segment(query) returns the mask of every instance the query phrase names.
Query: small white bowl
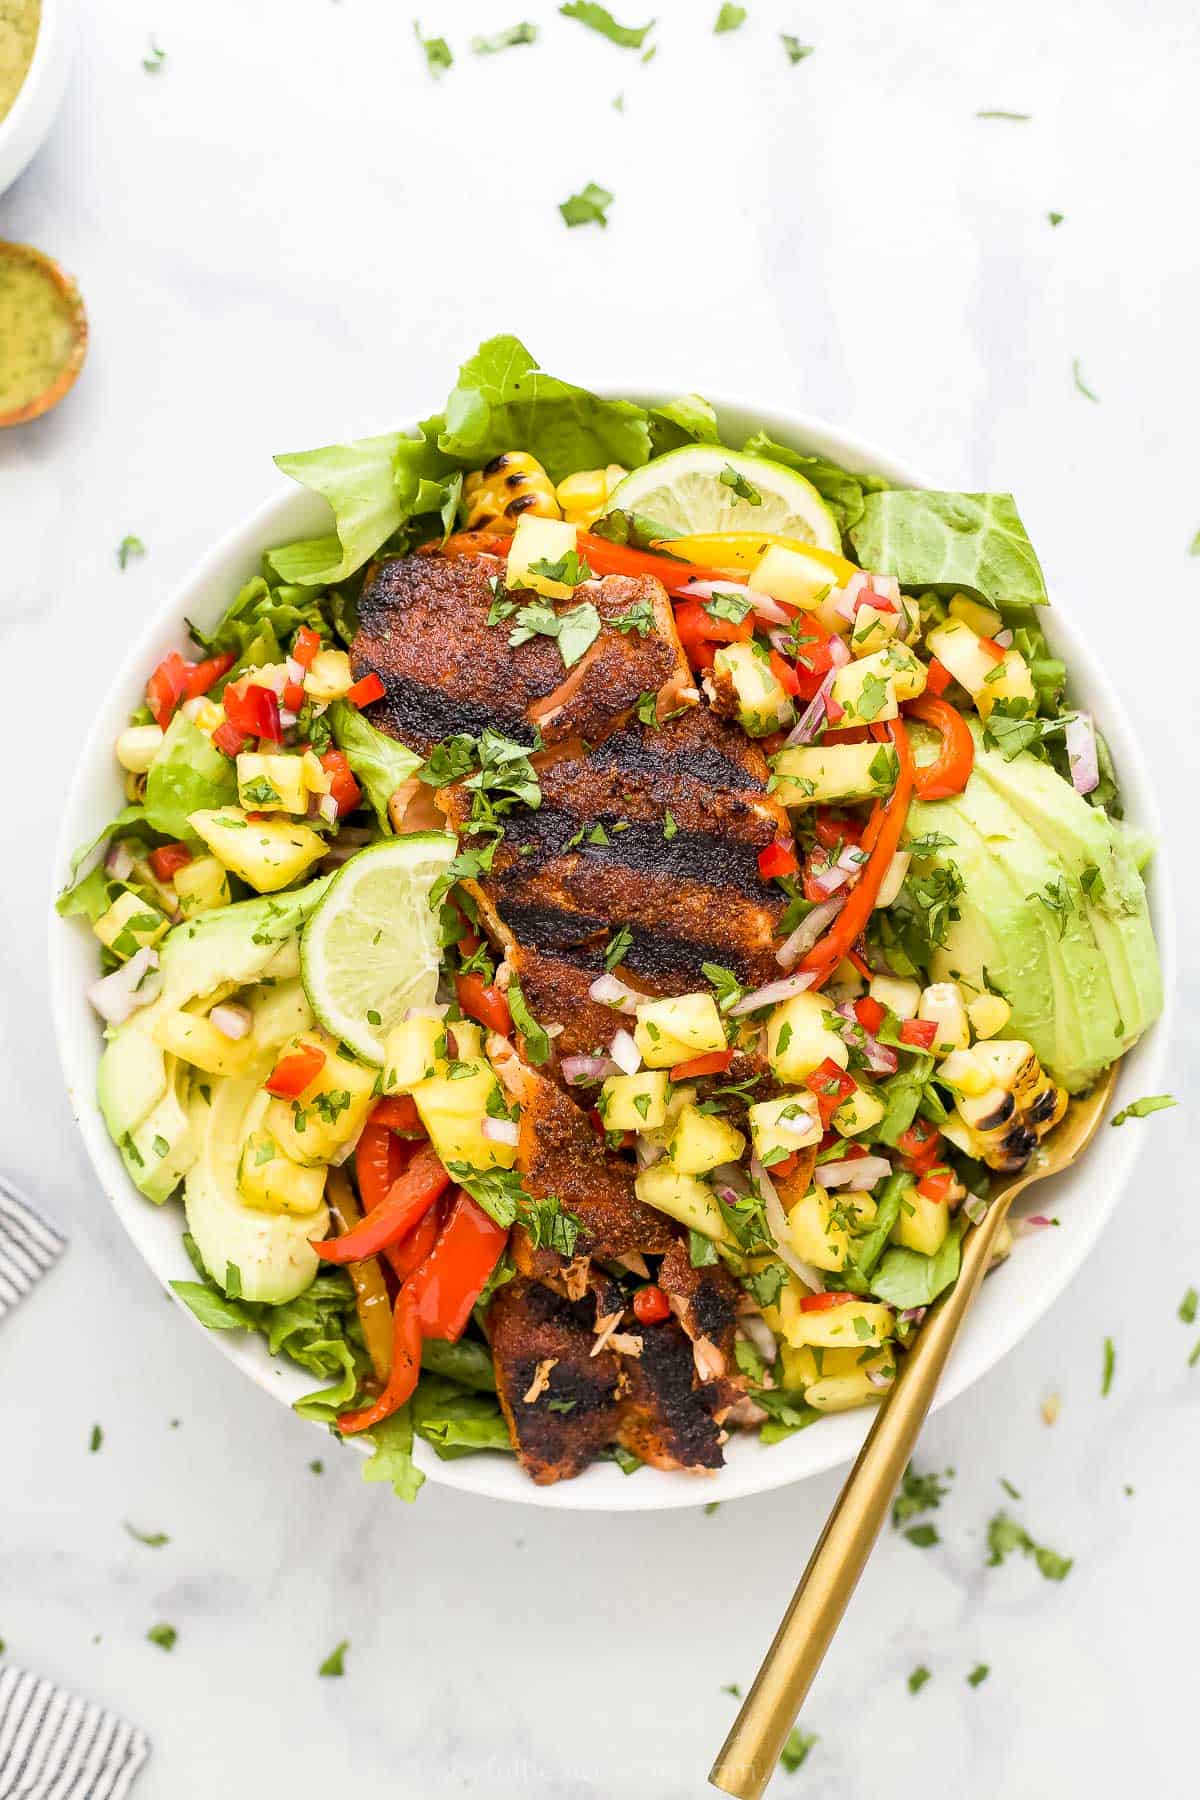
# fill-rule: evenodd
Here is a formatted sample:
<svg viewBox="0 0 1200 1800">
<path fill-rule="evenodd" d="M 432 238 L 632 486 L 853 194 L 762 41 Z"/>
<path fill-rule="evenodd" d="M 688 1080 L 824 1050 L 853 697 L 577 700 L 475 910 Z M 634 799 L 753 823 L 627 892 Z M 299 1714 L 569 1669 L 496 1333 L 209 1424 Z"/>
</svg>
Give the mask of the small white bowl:
<svg viewBox="0 0 1200 1800">
<path fill-rule="evenodd" d="M 40 25 L 34 53 L 24 81 L 6 118 L 0 124 L 0 194 L 4 193 L 22 173 L 47 136 L 61 103 L 69 69 L 73 38 L 73 0 L 42 0 Z"/>
<path fill-rule="evenodd" d="M 71 853 L 124 803 L 112 743 L 143 695 L 147 674 L 169 648 L 188 649 L 184 618 L 211 627 L 242 584 L 258 571 L 263 549 L 329 529 L 325 504 L 300 488 L 288 488 L 222 539 L 146 625 L 101 703 L 64 806 L 55 873 L 55 891 L 66 881 Z M 689 1506 L 766 1491 L 844 1464 L 857 1453 L 873 1415 L 861 1410 L 831 1416 L 775 1446 L 763 1447 L 754 1435 L 733 1434 L 725 1469 L 708 1479 L 644 1468 L 627 1478 L 614 1463 L 594 1465 L 577 1480 L 536 1487 L 511 1458 L 488 1452 L 443 1462 L 419 1441 L 416 1460 L 430 1479 L 479 1495 L 564 1510 L 635 1511 Z M 1037 1192 L 1037 1210 L 1055 1213 L 1062 1225 L 1018 1241 L 1011 1258 L 986 1280 L 946 1374 L 936 1405 L 949 1403 L 991 1368 L 1037 1322 L 1079 1268 L 1117 1203 L 1142 1141 L 1137 1131 L 1104 1132 L 1082 1163 Z M 51 916 L 50 957 L 54 1020 L 71 1102 L 100 1182 L 138 1249 L 162 1283 L 193 1275 L 181 1244 L 182 1208 L 150 1204 L 131 1185 L 94 1100 L 101 1027 L 85 996 L 96 971 L 94 939 L 78 922 Z M 1128 817 L 1159 838 L 1159 813 L 1138 744 L 1085 632 L 1057 604 L 1047 620 L 1054 645 L 1068 663 L 1073 695 L 1095 714 L 1113 751 Z M 875 470 L 900 486 L 931 486 L 906 465 L 813 419 L 745 402 L 716 402 L 725 435 L 736 442 L 761 425 L 776 439 L 826 455 L 851 470 Z M 211 1342 L 286 1405 L 313 1387 L 312 1376 L 268 1355 L 261 1341 L 208 1332 Z M 1115 1104 L 1161 1088 L 1169 1021 L 1164 1017 L 1125 1060 Z M 1169 1007 L 1175 986 L 1173 918 L 1162 851 L 1153 864 L 1151 903 Z M 665 404 L 668 394 L 640 391 L 630 396 L 647 405 Z"/>
</svg>

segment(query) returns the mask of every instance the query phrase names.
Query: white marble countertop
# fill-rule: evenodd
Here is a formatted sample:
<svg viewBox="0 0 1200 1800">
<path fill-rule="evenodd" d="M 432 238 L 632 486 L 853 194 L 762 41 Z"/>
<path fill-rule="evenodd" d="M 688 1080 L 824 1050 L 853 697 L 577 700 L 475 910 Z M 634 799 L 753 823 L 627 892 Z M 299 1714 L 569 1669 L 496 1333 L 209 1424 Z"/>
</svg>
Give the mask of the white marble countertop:
<svg viewBox="0 0 1200 1800">
<path fill-rule="evenodd" d="M 256 1793 L 612 1799 L 696 1797 L 734 1705 L 721 1686 L 748 1680 L 838 1483 L 835 1476 L 718 1511 L 610 1518 L 487 1506 L 429 1485 L 412 1510 L 360 1481 L 357 1462 L 253 1389 L 169 1308 L 97 1193 L 65 1104 L 47 1013 L 43 907 L 55 815 L 96 692 L 131 628 L 213 539 L 274 486 L 270 453 L 364 433 L 440 403 L 459 358 L 493 330 L 517 330 L 550 369 L 576 379 L 746 391 L 843 421 L 959 487 L 1012 486 L 1057 583 L 1103 636 L 1164 795 L 1180 886 L 1195 878 L 1195 674 L 1185 646 L 1200 594 L 1200 486 L 1192 427 L 1200 412 L 1191 203 L 1200 166 L 1194 84 L 1200 17 L 1184 0 L 1104 0 L 1086 11 L 1030 1 L 838 9 L 753 0 L 742 32 L 712 37 L 717 0 L 658 0 L 660 55 L 648 66 L 535 4 L 543 42 L 488 60 L 467 54 L 469 33 L 514 22 L 482 0 L 424 6 L 424 29 L 449 34 L 459 60 L 440 84 L 424 72 L 407 9 L 385 0 L 210 0 L 203 6 L 100 0 L 81 11 L 76 69 L 52 140 L 0 208 L 0 236 L 37 242 L 78 274 L 91 314 L 93 345 L 80 386 L 54 416 L 0 438 L 3 670 L 9 860 L 0 906 L 3 1167 L 72 1233 L 66 1260 L 0 1330 L 4 1439 L 0 1537 L 0 1633 L 12 1658 L 123 1710 L 153 1736 L 144 1800 Z M 883 1542 L 805 1713 L 820 1744 L 775 1790 L 854 1800 L 927 1782 L 976 1797 L 1183 1791 L 1191 1781 L 1199 1372 L 1175 1307 L 1200 1274 L 1192 1111 L 1148 1119 L 1136 1188 L 1076 1283 L 1015 1354 L 931 1425 L 921 1463 L 958 1469 L 934 1550 Z M 1061 1586 L 1023 1560 L 984 1570 L 985 1522 L 1006 1502 L 1036 1535 L 1077 1559 Z M 615 191 L 609 230 L 564 230 L 555 204 L 591 179 Z M 1191 1091 L 1195 940 L 1185 943 L 1176 1093 Z M 348 1637 L 345 1680 L 318 1680 L 317 1663 Z M 144 539 L 146 557 L 120 574 L 113 553 L 127 532 Z M 777 31 L 814 43 L 814 56 L 789 68 Z M 1099 1397 L 1104 1335 L 1118 1348 L 1112 1395 Z M 171 1534 L 158 1551 L 130 1541 L 121 1521 Z M 170 1656 L 145 1640 L 159 1619 L 179 1629 Z M 141 68 L 151 31 L 167 54 L 157 74 Z M 904 1678 L 920 1662 L 934 1678 L 913 1698 Z M 1028 123 L 977 118 L 987 108 L 1032 114 Z M 1053 1429 L 1038 1410 L 1052 1391 L 1063 1398 Z M 1100 403 L 1074 389 L 1073 358 Z"/>
</svg>

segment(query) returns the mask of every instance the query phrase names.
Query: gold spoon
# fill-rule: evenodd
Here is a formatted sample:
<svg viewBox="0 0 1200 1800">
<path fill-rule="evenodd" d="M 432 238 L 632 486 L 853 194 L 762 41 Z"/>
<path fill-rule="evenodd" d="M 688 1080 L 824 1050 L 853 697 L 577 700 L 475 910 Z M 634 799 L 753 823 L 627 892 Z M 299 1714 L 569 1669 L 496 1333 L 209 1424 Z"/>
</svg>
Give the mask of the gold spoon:
<svg viewBox="0 0 1200 1800">
<path fill-rule="evenodd" d="M 1071 1101 L 1065 1115 L 1025 1169 L 998 1189 L 984 1218 L 963 1235 L 960 1272 L 954 1287 L 933 1304 L 887 1395 L 820 1537 L 781 1624 L 709 1775 L 711 1785 L 742 1800 L 759 1800 L 773 1774 L 780 1752 L 831 1642 L 887 1516 L 890 1503 L 911 1455 L 961 1326 L 990 1263 L 998 1234 L 1015 1197 L 1035 1182 L 1068 1168 L 1089 1144 L 1108 1107 L 1119 1067 L 1116 1063 L 1085 1097 Z"/>
</svg>

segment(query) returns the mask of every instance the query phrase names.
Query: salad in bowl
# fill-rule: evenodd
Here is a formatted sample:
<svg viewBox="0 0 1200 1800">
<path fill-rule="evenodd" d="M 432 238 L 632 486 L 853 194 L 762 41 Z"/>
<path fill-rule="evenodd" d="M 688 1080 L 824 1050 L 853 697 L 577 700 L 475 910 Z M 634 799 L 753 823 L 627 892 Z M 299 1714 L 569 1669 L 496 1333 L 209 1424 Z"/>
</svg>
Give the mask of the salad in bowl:
<svg viewBox="0 0 1200 1800">
<path fill-rule="evenodd" d="M 444 1459 L 501 1452 L 544 1487 L 606 1462 L 679 1474 L 720 1470 L 736 1433 L 772 1444 L 885 1393 L 928 1305 L 956 1280 L 962 1235 L 987 1207 L 991 1181 L 1025 1167 L 1066 1110 L 1158 1017 L 1163 987 L 1143 879 L 1150 843 L 1124 824 L 1112 759 L 1040 626 L 1044 579 L 1011 497 L 905 488 L 755 432 L 727 443 L 715 410 L 695 394 L 657 407 L 597 396 L 544 374 L 516 339 L 495 338 L 464 365 L 444 411 L 418 429 L 278 459 L 332 511 L 328 534 L 274 545 L 218 619 L 144 669 L 144 700 L 115 739 L 127 802 L 80 856 L 57 905 L 95 940 L 100 1113 L 134 1188 L 175 1217 L 195 1272 L 175 1292 L 212 1329 L 252 1335 L 320 1380 L 298 1410 L 374 1447 L 372 1460 L 405 1495 L 415 1493 L 414 1433 Z"/>
</svg>

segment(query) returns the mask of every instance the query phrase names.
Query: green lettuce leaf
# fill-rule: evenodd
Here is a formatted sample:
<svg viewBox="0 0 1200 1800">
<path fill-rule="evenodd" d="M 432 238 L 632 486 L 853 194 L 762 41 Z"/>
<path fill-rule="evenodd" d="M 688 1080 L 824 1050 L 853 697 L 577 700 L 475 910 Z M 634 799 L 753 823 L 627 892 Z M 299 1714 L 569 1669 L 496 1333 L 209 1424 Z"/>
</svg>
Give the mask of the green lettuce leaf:
<svg viewBox="0 0 1200 1800">
<path fill-rule="evenodd" d="M 412 1503 L 426 1479 L 412 1460 L 413 1428 L 410 1402 L 372 1429 L 369 1435 L 374 1454 L 363 1464 L 362 1475 L 364 1482 L 389 1482 L 398 1498 Z"/>
<path fill-rule="evenodd" d="M 337 701 L 330 706 L 328 715 L 335 743 L 345 754 L 353 772 L 366 793 L 382 830 L 392 832 L 387 810 L 389 798 L 420 766 L 422 759 L 391 737 L 377 730 L 358 709 L 344 701 Z"/>
<path fill-rule="evenodd" d="M 147 824 L 170 839 L 194 841 L 195 836 L 188 824 L 188 816 L 196 810 L 216 808 L 238 802 L 235 764 L 214 747 L 210 739 L 181 713 L 176 713 L 147 773 L 145 812 Z"/>
<path fill-rule="evenodd" d="M 343 1337 L 307 1342 L 296 1351 L 293 1358 L 310 1367 L 313 1361 L 334 1362 L 341 1372 L 332 1385 L 303 1396 L 293 1403 L 293 1409 L 302 1417 L 332 1425 L 338 1414 L 346 1409 L 354 1399 L 359 1385 L 359 1370 L 354 1351 L 348 1341 Z"/>
<path fill-rule="evenodd" d="M 865 496 L 862 516 L 849 534 L 859 560 L 867 568 L 895 575 L 904 587 L 966 588 L 996 605 L 1040 605 L 1048 603 L 1043 574 L 1011 495 L 966 494 L 917 490 L 891 489 Z"/>
<path fill-rule="evenodd" d="M 687 394 L 655 410 L 651 413 L 651 429 L 656 454 L 661 454 L 691 442 L 718 444 L 720 440 L 715 410 L 707 400 L 696 394 Z"/>
<path fill-rule="evenodd" d="M 953 1222 L 942 1246 L 932 1257 L 901 1247 L 893 1247 L 884 1254 L 871 1281 L 871 1292 L 899 1310 L 926 1306 L 955 1281 L 959 1270 L 962 1223 L 960 1219 Z"/>
<path fill-rule="evenodd" d="M 851 1239 L 851 1252 L 854 1266 L 864 1283 L 864 1292 L 872 1285 L 872 1276 L 888 1244 L 892 1230 L 898 1220 L 905 1195 L 915 1184 L 916 1177 L 906 1171 L 895 1171 L 887 1181 L 878 1199 L 876 1215 L 871 1229 L 862 1236 Z"/>
<path fill-rule="evenodd" d="M 742 447 L 745 453 L 777 462 L 801 474 L 816 488 L 833 512 L 844 538 L 862 517 L 865 493 L 887 488 L 886 480 L 878 476 L 853 474 L 828 459 L 818 455 L 803 453 L 778 443 L 760 429 Z"/>
<path fill-rule="evenodd" d="M 333 512 L 335 534 L 282 546 L 268 553 L 268 563 L 283 581 L 310 587 L 344 580 L 363 565 L 415 511 L 422 482 L 446 475 L 447 462 L 427 436 L 408 438 L 397 432 L 372 438 L 274 458 L 282 471 L 327 500 Z"/>
<path fill-rule="evenodd" d="M 438 1339 L 426 1339 L 422 1346 L 422 1369 L 457 1382 L 461 1386 L 481 1392 L 493 1394 L 496 1390 L 495 1372 L 491 1356 L 486 1347 L 472 1339 L 465 1338 L 453 1343 Z"/>
<path fill-rule="evenodd" d="M 127 837 L 147 824 L 144 806 L 131 803 L 121 810 L 95 837 L 75 851 L 71 859 L 69 883 L 56 899 L 56 909 L 62 917 L 87 916 L 93 923 L 108 907 L 108 883 L 102 863 L 98 863 L 85 875 L 76 879 L 79 870 L 102 845 L 106 845 L 110 839 Z"/>
<path fill-rule="evenodd" d="M 446 1460 L 483 1450 L 497 1450 L 512 1455 L 511 1439 L 495 1395 L 459 1387 L 458 1383 L 427 1373 L 422 1377 L 411 1403 L 414 1428 L 419 1436 L 431 1444 L 439 1457 Z"/>
<path fill-rule="evenodd" d="M 328 635 L 319 598 L 307 589 L 289 584 L 272 586 L 260 575 L 244 585 L 211 633 L 205 633 L 189 621 L 190 636 L 208 653 L 233 652 L 241 662 L 246 661 L 252 648 L 261 645 L 267 654 L 249 660 L 270 661 L 280 655 L 280 647 L 302 626 L 308 626 L 324 637 Z"/>
<path fill-rule="evenodd" d="M 444 420 L 429 420 L 424 428 L 429 434 L 438 426 L 437 445 L 445 455 L 468 467 L 479 467 L 504 450 L 521 447 L 539 460 L 555 483 L 572 472 L 615 462 L 631 468 L 648 461 L 652 451 L 648 413 L 631 402 L 602 399 L 538 370 L 535 360 L 514 336 L 499 336 L 486 341 L 459 371 L 458 381 L 447 402 Z"/>
</svg>

